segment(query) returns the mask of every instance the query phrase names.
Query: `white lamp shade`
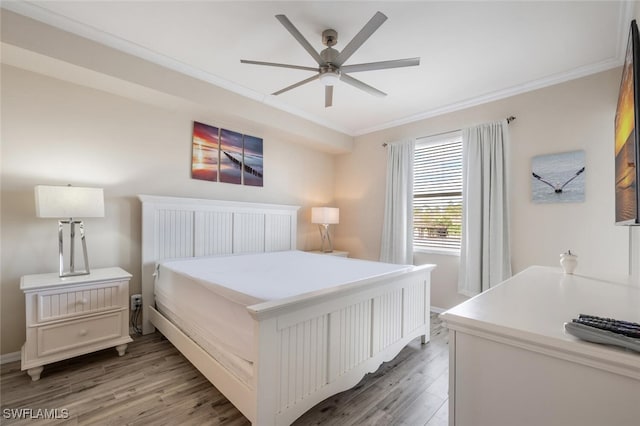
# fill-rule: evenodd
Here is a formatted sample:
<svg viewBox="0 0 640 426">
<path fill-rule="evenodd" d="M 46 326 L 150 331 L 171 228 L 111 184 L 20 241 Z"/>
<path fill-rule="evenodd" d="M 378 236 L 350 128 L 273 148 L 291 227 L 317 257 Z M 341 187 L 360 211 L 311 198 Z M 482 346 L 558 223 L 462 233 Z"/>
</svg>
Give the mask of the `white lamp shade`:
<svg viewBox="0 0 640 426">
<path fill-rule="evenodd" d="M 37 185 L 35 190 L 36 216 L 40 218 L 73 218 L 104 217 L 104 203 L 103 188 L 98 188 L 77 187 L 69 186 L 59 186 Z"/>
<path fill-rule="evenodd" d="M 339 224 L 339 208 L 331 207 L 312 207 L 312 223 L 317 224 Z"/>
</svg>

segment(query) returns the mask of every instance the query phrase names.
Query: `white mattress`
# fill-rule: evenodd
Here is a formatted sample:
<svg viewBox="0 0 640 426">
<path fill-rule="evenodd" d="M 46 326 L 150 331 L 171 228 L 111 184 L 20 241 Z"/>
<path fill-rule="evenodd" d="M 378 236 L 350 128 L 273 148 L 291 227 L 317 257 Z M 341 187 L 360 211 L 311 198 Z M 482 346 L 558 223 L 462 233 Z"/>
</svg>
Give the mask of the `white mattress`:
<svg viewBox="0 0 640 426">
<path fill-rule="evenodd" d="M 310 293 L 364 279 L 409 269 L 411 265 L 397 265 L 294 251 L 277 252 L 169 260 L 159 264 L 155 287 L 156 299 L 160 308 L 167 309 L 182 322 L 197 330 L 197 336 L 189 336 L 204 348 L 209 345 L 214 345 L 249 362 L 255 359 L 256 351 L 253 347 L 253 320 L 245 307 L 262 302 L 281 299 Z M 196 337 L 207 342 L 203 343 L 197 341 Z"/>
<path fill-rule="evenodd" d="M 251 385 L 250 381 L 253 374 L 253 363 L 245 360 L 224 349 L 224 347 L 214 340 L 203 336 L 202 325 L 196 324 L 191 324 L 181 318 L 160 302 L 156 301 L 156 307 L 162 314 L 179 328 L 228 370 L 232 372 L 235 376 L 247 385 Z"/>
</svg>

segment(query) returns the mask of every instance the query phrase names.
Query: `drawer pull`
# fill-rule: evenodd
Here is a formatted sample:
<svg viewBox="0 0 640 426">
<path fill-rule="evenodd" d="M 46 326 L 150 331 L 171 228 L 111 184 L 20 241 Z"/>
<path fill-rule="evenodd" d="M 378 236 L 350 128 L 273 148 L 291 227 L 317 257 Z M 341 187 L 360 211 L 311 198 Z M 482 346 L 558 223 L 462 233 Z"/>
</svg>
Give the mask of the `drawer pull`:
<svg viewBox="0 0 640 426">
<path fill-rule="evenodd" d="M 80 337 L 83 337 L 87 335 L 88 333 L 89 332 L 85 329 L 81 329 L 78 334 L 79 334 Z"/>
</svg>

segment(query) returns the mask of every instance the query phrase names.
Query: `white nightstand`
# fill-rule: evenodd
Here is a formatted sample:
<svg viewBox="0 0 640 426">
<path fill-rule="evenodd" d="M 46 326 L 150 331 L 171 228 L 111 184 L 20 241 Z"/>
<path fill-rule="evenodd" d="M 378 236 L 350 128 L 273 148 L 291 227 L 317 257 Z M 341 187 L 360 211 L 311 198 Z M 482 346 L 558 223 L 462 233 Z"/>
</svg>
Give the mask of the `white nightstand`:
<svg viewBox="0 0 640 426">
<path fill-rule="evenodd" d="M 22 348 L 21 359 L 21 369 L 26 370 L 33 381 L 39 380 L 44 365 L 110 347 L 115 347 L 120 356 L 124 355 L 128 343 L 132 341 L 129 335 L 129 281 L 132 275 L 118 267 L 93 270 L 90 275 L 60 278 L 57 273 L 30 275 L 21 277 L 20 288 L 25 294 L 26 312 L 26 341 Z"/>
<path fill-rule="evenodd" d="M 344 257 L 348 257 L 349 253 L 350 252 L 344 251 L 339 251 L 335 250 L 331 252 L 325 252 L 318 250 L 312 250 L 314 251 L 309 251 L 309 253 L 320 254 L 336 256 Z"/>
</svg>

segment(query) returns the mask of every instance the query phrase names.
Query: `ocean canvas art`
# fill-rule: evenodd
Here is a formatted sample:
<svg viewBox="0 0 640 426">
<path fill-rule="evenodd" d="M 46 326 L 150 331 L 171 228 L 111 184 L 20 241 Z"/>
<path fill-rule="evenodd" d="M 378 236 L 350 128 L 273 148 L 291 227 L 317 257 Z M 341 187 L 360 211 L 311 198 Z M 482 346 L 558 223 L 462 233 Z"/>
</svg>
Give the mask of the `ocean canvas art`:
<svg viewBox="0 0 640 426">
<path fill-rule="evenodd" d="M 243 134 L 226 129 L 222 129 L 220 135 L 220 182 L 242 184 L 242 176 L 243 144 Z"/>
<path fill-rule="evenodd" d="M 246 135 L 244 135 L 243 142 L 244 153 L 243 158 L 243 181 L 245 185 L 263 187 L 263 140 L 257 137 Z"/>
<path fill-rule="evenodd" d="M 192 170 L 191 175 L 193 179 L 197 179 L 218 182 L 219 146 L 219 128 L 197 122 L 193 122 L 192 145 Z"/>
<path fill-rule="evenodd" d="M 584 202 L 585 198 L 585 152 L 581 150 L 569 152 L 536 156 L 532 160 L 531 184 L 532 194 L 532 202 L 537 203 L 567 203 Z"/>
<path fill-rule="evenodd" d="M 198 122 L 193 122 L 192 146 L 191 175 L 193 179 L 235 184 L 243 184 L 248 186 L 263 187 L 263 139 L 258 137 L 248 135 Z"/>
</svg>

